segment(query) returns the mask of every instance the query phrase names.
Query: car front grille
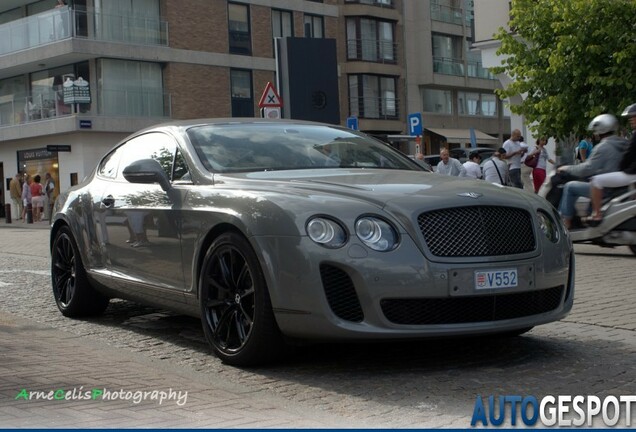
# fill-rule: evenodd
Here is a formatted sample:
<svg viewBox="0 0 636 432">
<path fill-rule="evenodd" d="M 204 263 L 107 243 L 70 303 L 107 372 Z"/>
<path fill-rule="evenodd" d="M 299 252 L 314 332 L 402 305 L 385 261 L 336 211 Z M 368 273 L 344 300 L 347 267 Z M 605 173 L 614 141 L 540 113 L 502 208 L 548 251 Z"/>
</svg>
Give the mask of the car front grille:
<svg viewBox="0 0 636 432">
<path fill-rule="evenodd" d="M 385 317 L 393 323 L 404 325 L 418 325 L 451 324 L 485 322 L 519 318 L 549 312 L 558 308 L 563 298 L 564 286 L 560 286 L 542 290 L 519 293 L 446 298 L 419 298 L 397 299 L 383 299 L 380 304 Z"/>
<path fill-rule="evenodd" d="M 443 257 L 473 257 L 510 255 L 526 253 L 535 250 L 536 245 L 533 230 L 532 218 L 528 212 L 518 208 L 494 206 L 472 206 L 437 210 L 423 213 L 418 216 L 418 224 L 429 250 L 434 256 Z"/>
<path fill-rule="evenodd" d="M 352 281 L 346 272 L 332 265 L 324 264 L 320 266 L 320 273 L 323 286 L 329 306 L 336 316 L 344 320 L 355 322 L 360 322 L 365 318 Z"/>
</svg>

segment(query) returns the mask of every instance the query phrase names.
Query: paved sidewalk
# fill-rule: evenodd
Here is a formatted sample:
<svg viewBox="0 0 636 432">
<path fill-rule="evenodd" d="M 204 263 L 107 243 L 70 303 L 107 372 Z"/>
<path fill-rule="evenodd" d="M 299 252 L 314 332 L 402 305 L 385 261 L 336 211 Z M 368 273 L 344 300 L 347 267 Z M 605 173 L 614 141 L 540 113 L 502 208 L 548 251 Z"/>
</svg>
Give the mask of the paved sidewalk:
<svg viewBox="0 0 636 432">
<path fill-rule="evenodd" d="M 351 419 L 336 418 L 332 413 L 326 413 L 301 407 L 271 395 L 253 392 L 245 387 L 225 381 L 222 377 L 180 370 L 167 366 L 165 362 L 154 362 L 137 354 L 98 345 L 95 341 L 29 322 L 9 313 L 0 312 L 0 425 L 4 428 L 128 428 L 132 427 L 181 428 L 300 428 L 369 427 L 373 425 L 352 424 Z M 71 400 L 25 400 L 27 393 L 33 391 L 47 392 L 64 390 L 56 395 L 61 398 L 68 394 Z M 99 396 L 94 400 L 74 400 L 94 389 L 118 394 L 116 400 L 102 400 Z M 162 393 L 174 392 L 172 399 L 160 403 L 156 398 Z M 134 392 L 148 392 L 146 399 L 136 404 L 134 398 L 143 394 Z M 123 397 L 130 400 L 120 400 L 123 389 Z"/>
<path fill-rule="evenodd" d="M 46 230 L 50 229 L 49 221 L 43 221 L 31 223 L 27 223 L 22 220 L 14 220 L 13 218 L 11 223 L 7 223 L 5 218 L 0 218 L 0 228 L 9 228 L 32 229 L 46 229 Z"/>
</svg>

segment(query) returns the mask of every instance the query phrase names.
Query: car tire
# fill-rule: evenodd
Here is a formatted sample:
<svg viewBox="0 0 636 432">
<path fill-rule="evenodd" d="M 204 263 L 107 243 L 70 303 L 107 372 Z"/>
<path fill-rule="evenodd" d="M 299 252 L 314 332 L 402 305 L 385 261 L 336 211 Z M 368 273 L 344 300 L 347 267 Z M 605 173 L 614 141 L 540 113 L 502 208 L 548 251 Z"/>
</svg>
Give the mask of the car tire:
<svg viewBox="0 0 636 432">
<path fill-rule="evenodd" d="M 103 314 L 109 303 L 109 299 L 96 291 L 91 285 L 86 274 L 79 251 L 70 229 L 64 226 L 56 233 L 51 250 L 51 273 L 53 294 L 58 308 L 64 316 L 70 317 L 93 316 Z"/>
<path fill-rule="evenodd" d="M 205 336 L 217 356 L 225 363 L 237 366 L 255 366 L 276 360 L 282 353 L 285 347 L 282 335 L 276 323 L 266 283 L 258 260 L 251 246 L 245 238 L 236 233 L 229 232 L 221 235 L 213 241 L 204 258 L 199 277 L 199 287 L 202 324 Z"/>
</svg>

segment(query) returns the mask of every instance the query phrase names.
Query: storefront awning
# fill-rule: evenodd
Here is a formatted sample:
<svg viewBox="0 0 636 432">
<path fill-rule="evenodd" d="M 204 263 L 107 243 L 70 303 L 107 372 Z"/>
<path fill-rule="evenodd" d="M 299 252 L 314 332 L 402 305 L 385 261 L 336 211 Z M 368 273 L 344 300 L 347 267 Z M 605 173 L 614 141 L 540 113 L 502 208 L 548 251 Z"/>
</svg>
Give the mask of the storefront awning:
<svg viewBox="0 0 636 432">
<path fill-rule="evenodd" d="M 459 144 L 471 144 L 471 133 L 470 129 L 456 129 L 434 128 L 425 128 L 425 130 L 436 134 L 445 137 L 448 143 Z M 474 129 L 474 132 L 477 144 L 492 145 L 500 144 L 499 139 L 478 130 Z"/>
</svg>

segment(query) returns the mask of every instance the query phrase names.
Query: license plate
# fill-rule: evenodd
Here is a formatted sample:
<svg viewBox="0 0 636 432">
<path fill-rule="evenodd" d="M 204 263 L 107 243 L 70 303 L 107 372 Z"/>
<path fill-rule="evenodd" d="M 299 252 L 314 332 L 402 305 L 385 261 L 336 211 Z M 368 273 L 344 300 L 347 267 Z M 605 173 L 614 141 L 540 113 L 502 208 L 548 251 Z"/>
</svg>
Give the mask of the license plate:
<svg viewBox="0 0 636 432">
<path fill-rule="evenodd" d="M 475 271 L 475 289 L 491 289 L 516 287 L 518 284 L 518 274 L 517 269 L 502 269 L 504 270 Z"/>
</svg>

